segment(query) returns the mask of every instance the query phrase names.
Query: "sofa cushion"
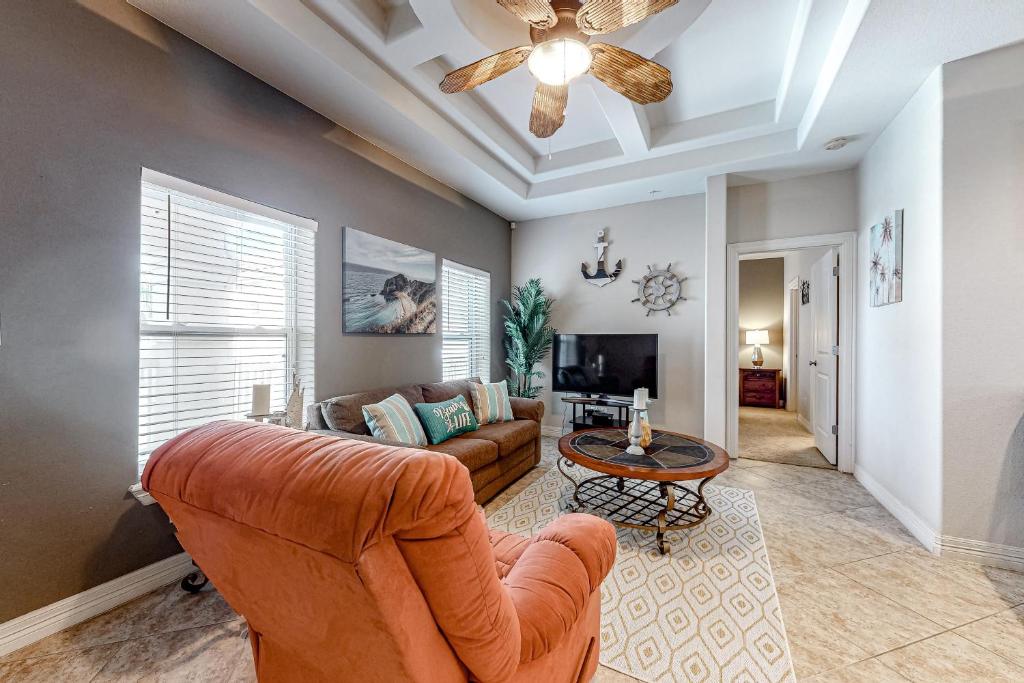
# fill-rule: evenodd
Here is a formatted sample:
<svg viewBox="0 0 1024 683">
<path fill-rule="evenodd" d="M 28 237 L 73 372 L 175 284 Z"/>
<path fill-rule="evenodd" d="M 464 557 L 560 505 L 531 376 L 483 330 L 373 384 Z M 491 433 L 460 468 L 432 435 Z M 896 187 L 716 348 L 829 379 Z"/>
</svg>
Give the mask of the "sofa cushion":
<svg viewBox="0 0 1024 683">
<path fill-rule="evenodd" d="M 467 438 L 454 438 L 439 444 L 427 446 L 424 449 L 434 452 L 444 453 L 456 458 L 460 462 L 472 473 L 498 460 L 498 445 L 491 441 L 472 438 L 472 433 L 466 435 Z"/>
<path fill-rule="evenodd" d="M 471 383 L 472 401 L 473 408 L 478 421 L 481 425 L 492 423 L 510 421 L 514 419 L 506 379 L 500 382 L 484 384 Z"/>
<path fill-rule="evenodd" d="M 461 434 L 478 430 L 478 424 L 466 398 L 459 395 L 449 400 L 435 403 L 418 403 L 413 407 L 426 433 L 430 444 L 439 444 Z"/>
<path fill-rule="evenodd" d="M 479 383 L 478 377 L 466 380 L 456 380 L 443 382 L 424 384 L 420 385 L 423 395 L 423 401 L 429 403 L 445 401 L 460 395 L 464 396 L 471 407 L 472 405 L 472 396 L 470 387 L 470 383 Z"/>
<path fill-rule="evenodd" d="M 494 423 L 480 426 L 478 430 L 463 436 L 457 437 L 452 441 L 458 441 L 468 437 L 474 439 L 483 439 L 497 443 L 499 457 L 506 457 L 519 448 L 538 438 L 541 426 L 536 422 L 529 420 L 514 420 L 514 421 Z"/>
<path fill-rule="evenodd" d="M 355 434 L 367 435 L 371 433 L 362 413 L 362 406 L 378 403 L 395 393 L 401 394 L 412 406 L 423 401 L 423 393 L 419 385 L 408 385 L 403 387 L 374 390 L 341 396 L 329 399 L 321 403 L 325 421 L 331 430 L 349 432 Z"/>
<path fill-rule="evenodd" d="M 396 392 L 379 403 L 364 405 L 362 409 L 365 420 L 373 436 L 379 439 L 398 442 L 408 446 L 426 446 L 429 442 L 417 415 L 406 399 Z"/>
</svg>

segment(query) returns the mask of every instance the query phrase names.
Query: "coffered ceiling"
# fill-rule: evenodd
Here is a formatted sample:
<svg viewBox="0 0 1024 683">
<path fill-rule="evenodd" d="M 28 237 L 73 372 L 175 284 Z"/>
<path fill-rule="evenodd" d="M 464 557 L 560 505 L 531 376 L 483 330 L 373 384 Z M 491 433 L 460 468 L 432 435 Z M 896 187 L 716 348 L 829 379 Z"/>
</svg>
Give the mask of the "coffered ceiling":
<svg viewBox="0 0 1024 683">
<path fill-rule="evenodd" d="M 733 182 L 752 182 L 852 167 L 934 68 L 946 62 L 1024 39 L 1024 1 L 1008 0 L 686 0 L 647 21 L 601 38 L 664 64 L 672 70 L 675 90 L 667 101 L 641 108 L 586 75 L 572 82 L 565 125 L 550 140 L 538 140 L 527 130 L 535 81 L 525 66 L 469 93 L 445 96 L 437 87 L 445 72 L 501 50 L 530 43 L 527 27 L 491 0 L 220 0 L 213 2 L 129 0 L 132 4 L 360 136 L 513 221 L 701 192 L 706 176 L 730 172 Z M 854 141 L 840 152 L 825 152 L 824 143 L 836 136 L 850 136 Z"/>
</svg>

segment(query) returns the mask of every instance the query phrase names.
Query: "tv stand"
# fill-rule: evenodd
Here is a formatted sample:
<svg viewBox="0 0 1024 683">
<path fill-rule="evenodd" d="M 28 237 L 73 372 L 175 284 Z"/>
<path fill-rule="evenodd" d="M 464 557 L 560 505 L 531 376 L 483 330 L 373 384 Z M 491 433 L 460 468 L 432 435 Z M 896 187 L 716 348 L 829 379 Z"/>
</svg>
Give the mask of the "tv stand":
<svg viewBox="0 0 1024 683">
<path fill-rule="evenodd" d="M 613 399 L 605 395 L 598 397 L 585 395 L 577 397 L 562 397 L 562 402 L 572 405 L 572 431 L 604 426 L 611 428 L 622 429 L 628 428 L 629 420 L 629 409 L 633 403 L 629 401 Z M 587 406 L 607 407 L 615 409 L 617 415 L 604 420 L 587 414 Z"/>
</svg>

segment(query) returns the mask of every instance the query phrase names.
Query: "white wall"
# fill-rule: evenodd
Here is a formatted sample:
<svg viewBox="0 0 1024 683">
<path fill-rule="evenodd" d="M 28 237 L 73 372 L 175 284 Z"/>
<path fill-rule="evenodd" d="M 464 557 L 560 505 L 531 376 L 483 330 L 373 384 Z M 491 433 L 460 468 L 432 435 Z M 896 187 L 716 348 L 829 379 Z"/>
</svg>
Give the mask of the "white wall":
<svg viewBox="0 0 1024 683">
<path fill-rule="evenodd" d="M 739 269 L 739 368 L 751 368 L 754 346 L 745 344 L 745 333 L 750 330 L 763 329 L 768 331 L 770 344 L 761 346 L 765 369 L 782 369 L 784 335 L 783 324 L 785 290 L 784 271 L 785 262 L 783 258 L 740 260 Z"/>
<path fill-rule="evenodd" d="M 786 365 L 787 399 L 787 410 L 795 410 L 808 424 L 812 424 L 810 388 L 811 373 L 807 364 L 813 358 L 812 349 L 814 325 L 813 308 L 811 304 L 803 305 L 799 304 L 799 294 L 797 299 L 798 303 L 796 310 L 789 310 L 789 300 L 787 292 L 785 317 L 787 321 L 795 314 L 798 318 L 798 340 L 787 339 L 785 354 L 789 353 L 789 344 L 796 344 L 797 348 L 798 364 L 797 368 L 790 368 L 787 360 Z M 811 266 L 828 252 L 828 248 L 809 248 L 788 252 L 785 257 L 785 287 L 795 278 L 805 282 L 810 280 Z M 812 299 L 815 293 L 811 291 Z"/>
<path fill-rule="evenodd" d="M 520 223 L 512 238 L 512 284 L 521 284 L 531 277 L 540 277 L 547 291 L 556 299 L 552 325 L 562 333 L 657 333 L 659 337 L 659 386 L 661 399 L 652 406 L 651 424 L 698 436 L 703 434 L 704 328 L 704 304 L 705 196 L 696 195 Z M 637 286 L 631 282 L 645 272 L 648 264 L 666 265 L 670 260 L 676 273 L 688 277 L 683 294 L 690 299 L 675 306 L 670 317 L 662 313 L 646 317 L 644 308 L 630 301 L 637 296 Z M 581 261 L 595 267 L 596 256 L 593 246 L 597 231 L 606 229 L 610 245 L 607 257 L 611 264 L 621 258 L 625 269 L 618 280 L 602 288 L 584 282 L 580 272 Z M 564 404 L 550 392 L 550 357 L 544 361 L 546 425 L 561 426 Z"/>
<path fill-rule="evenodd" d="M 857 183 L 855 170 L 845 170 L 761 184 L 730 187 L 728 193 L 728 208 L 727 239 L 730 244 L 791 237 L 837 233 L 855 229 L 857 212 Z"/>
<path fill-rule="evenodd" d="M 937 70 L 889 125 L 863 159 L 858 176 L 860 188 L 858 314 L 856 377 L 856 468 L 858 478 L 930 548 L 942 522 L 942 385 L 942 313 L 941 309 L 943 220 L 942 211 L 942 73 Z M 870 226 L 892 209 L 904 209 L 904 302 L 877 308 L 869 308 L 868 275 Z"/>
<path fill-rule="evenodd" d="M 943 353 L 943 535 L 1024 549 L 1024 310 L 1021 292 L 1024 281 L 1024 43 L 948 64 L 944 70 L 945 96 L 944 124 Z"/>
</svg>

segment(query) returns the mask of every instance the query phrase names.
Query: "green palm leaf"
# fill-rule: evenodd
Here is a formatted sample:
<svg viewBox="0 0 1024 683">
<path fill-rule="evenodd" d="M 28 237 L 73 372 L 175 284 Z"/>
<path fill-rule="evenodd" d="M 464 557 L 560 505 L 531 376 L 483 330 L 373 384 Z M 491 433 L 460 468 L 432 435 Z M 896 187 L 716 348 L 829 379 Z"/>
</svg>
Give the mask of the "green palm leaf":
<svg viewBox="0 0 1024 683">
<path fill-rule="evenodd" d="M 533 278 L 524 285 L 513 287 L 511 300 L 501 300 L 505 311 L 505 335 L 506 363 L 511 371 L 509 387 L 511 395 L 532 398 L 538 395 L 542 386 L 533 384 L 533 380 L 543 378 L 545 373 L 533 369 L 551 350 L 555 331 L 550 325 L 553 301 L 546 296 L 539 279 Z"/>
</svg>

